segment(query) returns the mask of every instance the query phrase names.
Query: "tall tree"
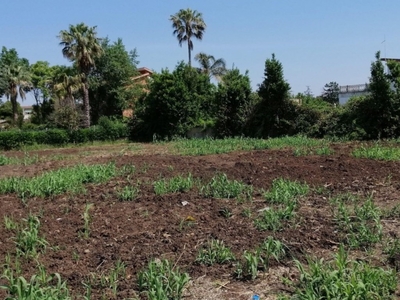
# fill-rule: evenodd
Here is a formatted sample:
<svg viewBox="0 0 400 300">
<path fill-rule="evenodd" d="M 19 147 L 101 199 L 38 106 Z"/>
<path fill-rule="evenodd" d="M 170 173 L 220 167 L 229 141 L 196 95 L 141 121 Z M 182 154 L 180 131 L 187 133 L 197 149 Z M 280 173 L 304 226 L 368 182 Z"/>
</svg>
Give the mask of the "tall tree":
<svg viewBox="0 0 400 300">
<path fill-rule="evenodd" d="M 197 54 L 196 53 L 195 60 L 198 61 L 201 67 L 201 71 L 206 74 L 211 78 L 212 77 L 216 78 L 217 80 L 221 80 L 222 76 L 224 76 L 227 72 L 226 68 L 226 64 L 225 60 L 221 58 L 217 59 L 213 56 L 202 52 Z"/>
<path fill-rule="evenodd" d="M 251 108 L 253 104 L 253 100 L 251 88 L 250 79 L 247 72 L 243 75 L 237 68 L 232 70 L 229 70 L 218 85 L 218 89 L 215 96 L 215 100 L 217 108 L 215 129 L 216 133 L 219 137 L 236 136 L 241 135 L 243 132 L 244 126 Z"/>
<path fill-rule="evenodd" d="M 103 49 L 100 44 L 100 40 L 97 36 L 96 27 L 89 27 L 83 23 L 80 23 L 75 26 L 70 25 L 69 30 L 64 30 L 60 31 L 59 38 L 61 40 L 60 45 L 63 47 L 62 52 L 65 57 L 76 64 L 76 66 L 79 70 L 83 85 L 82 84 L 84 116 L 84 127 L 90 127 L 90 113 L 89 90 L 88 75 L 95 65 L 95 59 L 99 57 L 103 54 Z"/>
<path fill-rule="evenodd" d="M 122 39 L 118 39 L 115 43 L 110 43 L 108 39 L 102 40 L 102 46 L 104 50 L 104 54 L 100 58 L 96 59 L 96 69 L 92 71 L 89 77 L 91 101 L 91 115 L 93 123 L 96 123 L 100 116 L 122 116 L 122 111 L 126 108 L 133 104 L 139 93 L 141 93 L 143 88 L 137 86 L 132 82 L 132 78 L 139 75 L 136 65 L 138 56 L 136 50 L 128 52 L 125 48 Z"/>
<path fill-rule="evenodd" d="M 249 121 L 247 130 L 249 135 L 253 135 L 259 137 L 274 137 L 286 134 L 291 134 L 293 126 L 292 121 L 294 118 L 294 105 L 290 99 L 290 84 L 284 79 L 283 68 L 282 64 L 276 59 L 274 54 L 272 54 L 272 58 L 266 60 L 265 64 L 264 79 L 263 83 L 259 87 L 258 93 L 261 99 L 259 103 L 255 107 L 251 117 Z"/>
<path fill-rule="evenodd" d="M 192 38 L 195 38 L 199 40 L 202 40 L 206 25 L 203 19 L 202 14 L 195 10 L 187 9 L 182 9 L 174 15 L 169 16 L 174 30 L 172 34 L 176 35 L 180 46 L 186 42 L 188 47 L 188 53 L 189 59 L 188 61 L 190 67 L 191 65 L 191 52 L 193 49 L 193 43 Z"/>
<path fill-rule="evenodd" d="M 28 60 L 23 58 L 19 58 L 17 51 L 14 49 L 9 50 L 4 46 L 0 55 L 0 96 L 5 95 L 11 101 L 13 116 L 14 125 L 18 124 L 18 96 L 23 100 L 25 99 L 26 93 L 31 87 L 31 78 L 29 70 L 29 64 Z"/>
<path fill-rule="evenodd" d="M 163 138 L 169 138 L 175 136 L 184 136 L 188 130 L 199 125 L 203 121 L 210 120 L 209 111 L 213 97 L 214 86 L 206 75 L 194 72 L 192 68 L 181 62 L 172 73 L 167 70 L 162 70 L 161 74 L 153 74 L 152 79 L 149 85 L 149 93 L 139 100 L 135 108 L 131 131 L 131 139 L 151 140 L 154 135 Z"/>
<path fill-rule="evenodd" d="M 18 65 L 12 65 L 6 67 L 2 69 L 0 77 L 4 79 L 7 84 L 5 92 L 6 96 L 10 99 L 12 105 L 13 115 L 14 124 L 17 124 L 18 120 L 18 111 L 17 100 L 19 95 L 23 101 L 26 97 L 26 92 L 31 86 L 30 78 L 30 74 L 28 70 L 24 66 Z"/>
<path fill-rule="evenodd" d="M 376 60 L 371 65 L 371 75 L 369 83 L 369 89 L 370 95 L 367 97 L 370 113 L 366 113 L 369 123 L 372 125 L 370 130 L 373 138 L 391 138 L 396 136 L 399 131 L 399 104 L 391 87 L 391 82 L 390 77 L 385 72 L 384 66 L 380 59 L 380 52 L 377 52 L 375 56 Z"/>
<path fill-rule="evenodd" d="M 40 105 L 43 101 L 49 98 L 50 94 L 50 86 L 53 73 L 52 69 L 47 61 L 38 61 L 30 66 L 32 85 L 31 93 L 33 93 L 36 103 L 36 105 Z"/>
<path fill-rule="evenodd" d="M 323 100 L 329 103 L 334 104 L 339 104 L 339 97 L 340 87 L 338 83 L 336 82 L 332 82 L 325 84 L 324 89 L 322 96 Z"/>
</svg>

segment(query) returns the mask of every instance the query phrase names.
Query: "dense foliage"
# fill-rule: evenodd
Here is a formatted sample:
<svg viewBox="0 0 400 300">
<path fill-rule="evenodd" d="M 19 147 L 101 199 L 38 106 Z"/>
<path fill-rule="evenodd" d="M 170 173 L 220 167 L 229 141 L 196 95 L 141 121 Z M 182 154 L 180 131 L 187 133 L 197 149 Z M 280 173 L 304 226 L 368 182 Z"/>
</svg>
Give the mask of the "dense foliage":
<svg viewBox="0 0 400 300">
<path fill-rule="evenodd" d="M 43 129 L 59 130 L 61 143 L 88 141 L 99 138 L 104 139 L 103 135 L 81 133 L 80 128 L 88 128 L 88 132 L 97 131 L 89 126 L 106 122 L 104 116 L 116 121 L 131 115 L 129 122 L 129 136 L 132 141 L 148 141 L 161 138 L 214 136 L 219 138 L 241 136 L 263 138 L 296 135 L 321 138 L 326 137 L 363 140 L 367 139 L 398 138 L 400 133 L 400 62 L 387 60 L 388 73 L 378 53 L 371 65 L 371 73 L 367 94 L 352 98 L 344 105 L 339 104 L 340 85 L 333 81 L 326 84 L 321 95 L 315 97 L 308 86 L 304 93 L 292 95 L 289 83 L 285 80 L 283 64 L 273 55 L 265 61 L 264 78 L 256 91 L 252 91 L 248 73 L 243 74 L 237 69 L 227 69 L 225 60 L 202 52 L 194 55 L 199 67 L 191 67 L 191 58 L 194 39 L 202 40 L 206 27 L 202 14 L 192 9 L 182 9 L 170 17 L 173 29 L 180 45 L 187 44 L 189 59 L 187 64 L 180 62 L 172 72 L 165 68 L 159 74 L 150 72 L 150 76 L 139 73 L 147 68 L 138 69 L 137 51 L 128 51 L 120 38 L 115 42 L 97 36 L 96 26 L 90 27 L 83 23 L 69 26 L 68 30 L 61 30 L 59 36 L 62 53 L 72 64 L 68 66 L 57 65 L 51 66 L 47 61 L 38 61 L 30 65 L 28 60 L 19 56 L 16 50 L 3 47 L 0 56 L 0 101 L 7 100 L 0 105 L 1 130 L 19 128 L 24 130 Z M 6 139 L 21 140 L 17 143 L 5 142 L 4 149 L 25 144 L 46 142 L 53 143 L 53 138 L 31 138 L 45 133 L 12 133 Z M 30 119 L 24 121 L 19 99 L 23 100 L 29 92 L 35 101 Z"/>
<path fill-rule="evenodd" d="M 112 121 L 105 117 L 104 117 L 99 120 L 99 125 L 93 126 L 89 128 L 82 128 L 74 130 L 53 129 L 43 130 L 16 130 L 0 131 L 0 149 L 7 150 L 14 149 L 18 149 L 24 146 L 37 144 L 64 145 L 70 143 L 74 143 L 76 144 L 97 141 L 113 141 L 119 139 L 127 138 L 127 128 L 126 124 L 118 121 Z"/>
<path fill-rule="evenodd" d="M 149 93 L 141 98 L 136 105 L 135 112 L 131 125 L 131 139 L 150 140 L 155 136 L 159 138 L 170 138 L 174 136 L 184 136 L 189 129 L 204 124 L 204 121 L 209 120 L 213 109 L 213 96 L 214 86 L 211 84 L 208 76 L 181 62 L 174 71 L 164 70 L 159 74 L 154 75 L 149 85 Z"/>
</svg>

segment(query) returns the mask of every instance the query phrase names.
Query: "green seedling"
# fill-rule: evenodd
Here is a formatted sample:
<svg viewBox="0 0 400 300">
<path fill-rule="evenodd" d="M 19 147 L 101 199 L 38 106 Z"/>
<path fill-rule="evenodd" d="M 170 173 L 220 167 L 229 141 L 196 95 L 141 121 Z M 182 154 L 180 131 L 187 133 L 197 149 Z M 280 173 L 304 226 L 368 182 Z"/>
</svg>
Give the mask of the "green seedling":
<svg viewBox="0 0 400 300">
<path fill-rule="evenodd" d="M 231 250 L 225 245 L 223 241 L 215 240 L 213 239 L 206 244 L 199 252 L 196 259 L 196 262 L 202 264 L 210 266 L 216 264 L 224 264 L 236 260 Z"/>
<path fill-rule="evenodd" d="M 253 187 L 240 182 L 235 180 L 229 180 L 226 174 L 218 174 L 213 177 L 209 183 L 204 186 L 200 187 L 200 194 L 205 197 L 210 198 L 235 198 L 243 196 L 247 199 L 251 199 L 253 191 Z"/>
<path fill-rule="evenodd" d="M 185 177 L 180 175 L 169 179 L 162 179 L 158 180 L 153 183 L 155 193 L 158 195 L 161 195 L 169 193 L 187 192 L 188 191 L 194 186 L 194 182 L 193 178 L 191 174 L 189 174 L 189 175 Z"/>
<path fill-rule="evenodd" d="M 145 294 L 149 300 L 174 299 L 178 300 L 182 298 L 183 289 L 188 282 L 190 278 L 187 273 L 182 273 L 179 268 L 175 267 L 167 260 L 154 260 L 149 263 L 147 268 L 143 271 L 139 272 L 138 277 L 138 282 L 139 290 Z"/>
<path fill-rule="evenodd" d="M 300 277 L 294 297 L 296 299 L 388 299 L 393 299 L 397 284 L 397 277 L 395 271 L 373 267 L 362 261 L 353 261 L 348 259 L 348 255 L 343 246 L 341 246 L 333 262 L 327 262 L 322 259 L 318 260 L 314 259 L 308 259 L 308 266 L 305 266 L 296 260 L 296 264 L 300 272 Z"/>
</svg>

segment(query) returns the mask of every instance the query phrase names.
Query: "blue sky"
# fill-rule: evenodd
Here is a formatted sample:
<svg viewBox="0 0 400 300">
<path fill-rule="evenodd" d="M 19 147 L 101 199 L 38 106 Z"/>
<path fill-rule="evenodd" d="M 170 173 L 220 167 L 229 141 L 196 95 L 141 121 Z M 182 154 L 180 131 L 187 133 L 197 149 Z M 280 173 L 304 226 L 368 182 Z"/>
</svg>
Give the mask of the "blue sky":
<svg viewBox="0 0 400 300">
<path fill-rule="evenodd" d="M 254 91 L 262 81 L 265 61 L 273 52 L 283 65 L 286 80 L 290 83 L 293 94 L 306 91 L 308 85 L 316 96 L 321 94 L 324 85 L 333 80 L 341 85 L 360 84 L 368 82 L 370 74 L 370 66 L 376 51 L 381 51 L 383 57 L 400 57 L 400 0 L 338 0 L 334 1 L 316 0 L 241 0 L 213 0 L 194 1 L 172 0 L 168 1 L 156 0 L 137 1 L 119 0 L 110 1 L 100 0 L 71 0 L 66 2 L 57 0 L 13 0 L 2 3 L 0 22 L 0 46 L 16 49 L 21 57 L 25 57 L 32 63 L 41 60 L 46 60 L 52 65 L 69 63 L 62 55 L 57 36 L 61 30 L 68 29 L 68 25 L 83 22 L 90 26 L 97 26 L 99 37 L 107 37 L 112 41 L 122 38 L 127 50 L 137 49 L 141 66 L 145 66 L 156 71 L 166 68 L 173 69 L 180 60 L 187 60 L 187 47 L 179 47 L 177 39 L 173 35 L 169 17 L 183 7 L 200 11 L 208 27 L 202 41 L 194 41 L 194 53 L 204 52 L 226 60 L 228 67 L 234 66 L 244 72 L 248 69 Z M 24 104 L 28 104 L 33 100 L 29 99 Z"/>
</svg>

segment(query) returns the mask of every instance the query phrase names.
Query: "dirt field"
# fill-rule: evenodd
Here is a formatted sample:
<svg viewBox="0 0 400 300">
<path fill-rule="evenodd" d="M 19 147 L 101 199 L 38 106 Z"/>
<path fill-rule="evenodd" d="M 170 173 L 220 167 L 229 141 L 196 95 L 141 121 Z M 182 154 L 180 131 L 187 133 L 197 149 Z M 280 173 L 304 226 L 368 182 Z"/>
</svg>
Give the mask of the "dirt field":
<svg viewBox="0 0 400 300">
<path fill-rule="evenodd" d="M 400 204 L 400 163 L 353 158 L 350 154 L 355 144 L 334 145 L 335 154 L 328 156 L 293 156 L 293 150 L 267 150 L 192 157 L 173 154 L 162 145 L 112 146 L 33 151 L 28 154 L 39 156 L 36 164 L 0 166 L 0 177 L 19 176 L 36 176 L 44 172 L 80 163 L 93 164 L 115 162 L 116 166 L 135 165 L 135 172 L 130 178 L 118 177 L 103 184 L 86 186 L 86 194 L 64 194 L 48 198 L 29 199 L 26 207 L 16 195 L 1 195 L 1 220 L 6 216 L 16 219 L 26 218 L 30 212 L 40 216 L 41 230 L 50 246 L 37 260 L 45 266 L 48 273 L 58 272 L 75 297 L 85 293 L 83 284 L 91 274 L 106 274 L 119 259 L 127 265 L 127 273 L 124 279 L 119 281 L 117 298 L 108 290 L 93 285 L 92 299 L 133 299 L 138 296 L 137 273 L 146 267 L 151 258 L 170 258 L 180 269 L 189 273 L 191 280 L 185 291 L 184 299 L 251 299 L 252 294 L 258 294 L 263 299 L 274 299 L 280 293 L 285 292 L 289 294 L 294 290 L 281 282 L 283 278 L 292 279 L 299 275 L 292 258 L 305 262 L 306 254 L 329 259 L 342 241 L 335 224 L 329 199 L 336 194 L 349 192 L 363 197 L 372 194 L 376 205 L 383 209 L 388 209 Z M 254 281 L 237 280 L 233 275 L 235 270 L 235 264 L 206 266 L 195 263 L 196 257 L 203 244 L 212 238 L 224 241 L 232 250 L 236 257 L 241 257 L 243 251 L 253 249 L 270 235 L 284 242 L 289 250 L 287 257 L 278 263 L 274 262 L 269 272 L 262 274 Z M 308 196 L 301 199 L 295 222 L 289 222 L 283 230 L 277 232 L 256 230 L 254 220 L 262 209 L 268 206 L 263 197 L 262 190 L 268 190 L 275 178 L 284 178 L 306 183 L 312 188 Z M 207 181 L 217 173 L 225 173 L 227 177 L 254 186 L 253 200 L 240 203 L 234 199 L 215 199 L 202 197 L 197 189 L 182 193 L 155 195 L 152 183 L 156 180 L 190 173 L 199 180 Z M 4 262 L 7 253 L 15 254 L 15 245 L 11 232 L 2 225 L 0 229 L 0 261 Z M 134 201 L 122 202 L 117 199 L 117 191 L 133 182 L 141 182 L 140 196 Z M 383 219 L 382 221 L 384 236 L 400 236 L 400 219 Z M 82 214 L 87 203 L 93 204 L 91 214 L 90 236 L 86 239 L 81 236 L 83 225 Z M 22 261 L 23 272 L 28 279 L 36 270 L 36 261 Z M 384 266 L 389 264 L 377 246 L 374 252 L 374 264 Z M 7 156 L 22 156 L 22 152 L 5 152 Z M 222 215 L 221 210 L 229 210 L 229 217 Z M 367 254 L 360 251 L 357 255 L 361 258 Z M 243 214 L 244 209 L 252 213 L 248 215 Z"/>
</svg>

